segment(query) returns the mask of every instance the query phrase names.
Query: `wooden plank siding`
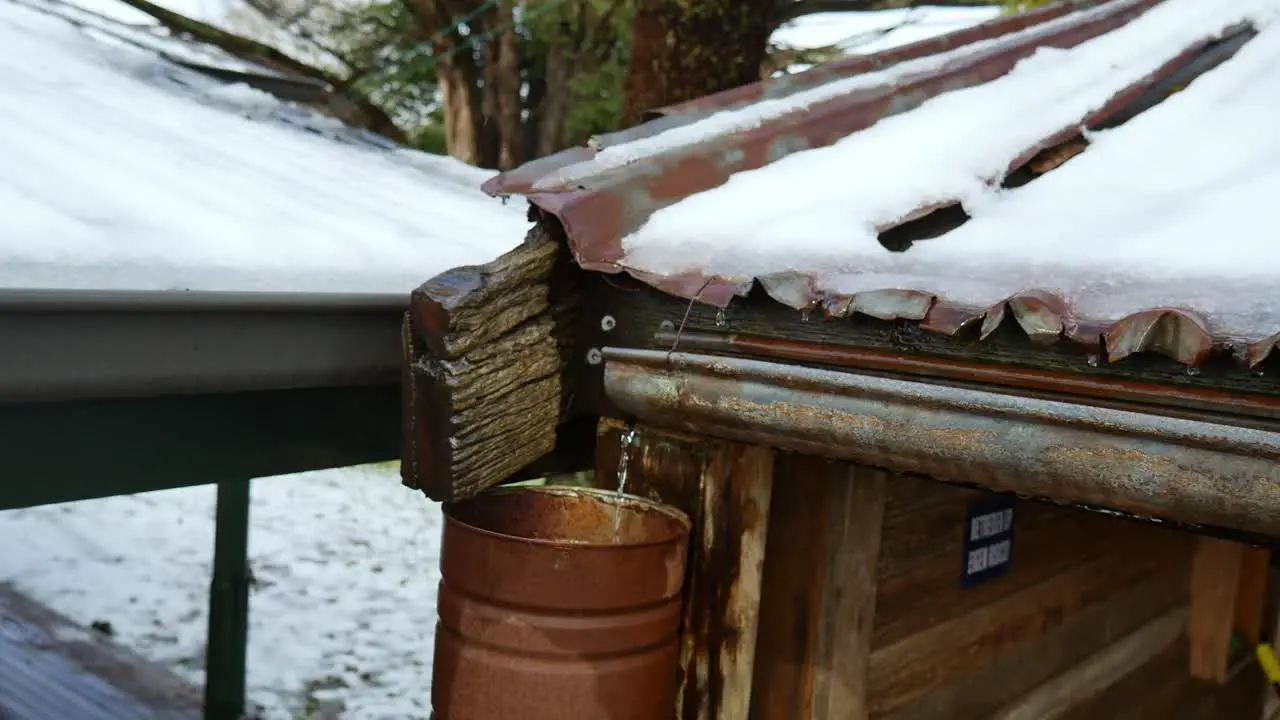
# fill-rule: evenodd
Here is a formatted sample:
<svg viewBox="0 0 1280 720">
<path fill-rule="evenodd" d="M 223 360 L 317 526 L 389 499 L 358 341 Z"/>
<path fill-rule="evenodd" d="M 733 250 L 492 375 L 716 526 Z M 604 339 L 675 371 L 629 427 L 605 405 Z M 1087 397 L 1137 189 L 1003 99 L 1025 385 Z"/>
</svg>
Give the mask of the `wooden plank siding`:
<svg viewBox="0 0 1280 720">
<path fill-rule="evenodd" d="M 910 477 L 894 476 L 887 491 L 877 584 L 876 619 L 869 673 L 870 717 L 885 720 L 953 720 L 1110 717 L 1211 719 L 1260 717 L 1260 673 L 1253 667 L 1234 665 L 1226 686 L 1215 686 L 1189 678 L 1186 624 L 1194 535 L 1078 509 L 1028 502 L 1016 504 L 1012 567 L 1006 576 L 969 590 L 959 584 L 966 505 L 983 493 Z M 1225 707 L 1251 715 L 1215 714 Z"/>
<path fill-rule="evenodd" d="M 604 420 L 598 429 L 595 482 L 598 486 L 616 489 L 624 452 L 627 477 L 626 492 L 678 507 L 693 520 L 682 624 L 682 647 L 676 717 L 680 720 L 745 720 L 748 712 L 756 651 L 761 587 L 774 474 L 774 452 L 766 448 L 639 427 L 625 451 L 621 439 L 625 428 L 615 421 Z"/>
<path fill-rule="evenodd" d="M 782 455 L 778 463 L 761 607 L 760 631 L 751 713 L 752 720 L 810 720 L 828 718 L 865 718 L 867 714 L 870 649 L 875 612 L 877 570 L 887 472 L 804 456 Z"/>
<path fill-rule="evenodd" d="M 1004 576 L 969 589 L 961 586 L 966 510 L 989 493 L 844 463 L 641 426 L 627 454 L 627 492 L 676 505 L 694 517 L 678 720 L 992 720 L 1116 718 L 1174 720 L 1254 719 L 1260 717 L 1264 682 L 1246 647 L 1231 658 L 1222 685 L 1191 678 L 1188 632 L 1196 537 L 1186 532 L 1085 510 L 1016 500 L 1012 566 Z M 615 488 L 624 426 L 605 419 L 598 430 L 596 485 Z M 1257 592 L 1263 557 L 1246 552 L 1248 601 L 1226 607 L 1226 621 L 1247 632 L 1262 606 Z"/>
</svg>

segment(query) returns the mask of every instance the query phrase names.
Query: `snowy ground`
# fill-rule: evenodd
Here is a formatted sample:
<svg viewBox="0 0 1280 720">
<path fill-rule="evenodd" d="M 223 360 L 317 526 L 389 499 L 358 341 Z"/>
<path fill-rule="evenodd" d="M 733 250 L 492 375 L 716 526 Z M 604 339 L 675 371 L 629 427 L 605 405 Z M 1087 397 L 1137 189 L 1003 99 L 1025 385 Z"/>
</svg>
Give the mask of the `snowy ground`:
<svg viewBox="0 0 1280 720">
<path fill-rule="evenodd" d="M 251 566 L 256 582 L 250 598 L 249 700 L 262 706 L 267 718 L 296 718 L 323 703 L 342 702 L 346 718 L 424 718 L 428 716 L 440 529 L 439 507 L 400 485 L 395 465 L 379 465 L 262 479 L 253 482 L 250 548 Z M 0 513 L 0 578 L 79 623 L 108 622 L 123 644 L 197 682 L 203 682 L 203 650 L 213 543 L 214 487 L 206 486 Z"/>
</svg>

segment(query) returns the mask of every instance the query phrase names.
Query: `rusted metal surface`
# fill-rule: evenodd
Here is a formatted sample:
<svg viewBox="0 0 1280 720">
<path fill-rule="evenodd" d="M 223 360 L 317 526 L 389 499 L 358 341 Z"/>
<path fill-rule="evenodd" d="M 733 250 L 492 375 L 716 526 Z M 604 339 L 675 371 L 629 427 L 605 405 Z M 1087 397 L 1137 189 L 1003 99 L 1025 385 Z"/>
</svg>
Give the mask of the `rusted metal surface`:
<svg viewBox="0 0 1280 720">
<path fill-rule="evenodd" d="M 1151 410 L 1154 414 L 1180 416 L 1176 408 L 1231 417 L 1225 424 L 1249 425 L 1241 416 L 1258 419 L 1261 429 L 1280 428 L 1280 398 L 1205 388 L 1189 388 L 1123 379 L 1109 379 L 947 358 L 905 354 L 866 348 L 834 345 L 741 334 L 685 331 L 677 339 L 675 331 L 660 331 L 654 334 L 654 344 L 660 347 L 679 347 L 686 351 L 736 355 L 919 377 L 934 380 L 951 380 L 978 385 L 1002 387 L 1035 393 L 1076 396 L 1102 406 L 1110 404 L 1157 405 L 1164 409 Z"/>
<path fill-rule="evenodd" d="M 524 194 L 541 209 L 559 218 L 579 265 L 589 270 L 615 273 L 624 271 L 667 292 L 723 306 L 744 290 L 742 282 L 693 274 L 684 276 L 658 276 L 622 266 L 621 238 L 642 225 L 652 213 L 691 195 L 718 187 L 738 172 L 758 168 L 800 150 L 829 145 L 888 116 L 906 112 L 942 93 L 985 83 L 1008 73 L 1016 63 L 1045 46 L 1068 48 L 1113 30 L 1160 2 L 1156 0 L 1115 0 L 1093 10 L 1048 20 L 1011 36 L 1016 26 L 997 26 L 997 35 L 975 34 L 970 40 L 986 39 L 989 43 L 932 71 L 922 72 L 893 83 L 857 90 L 764 121 L 755 127 L 720 134 L 693 145 L 677 146 L 619 167 L 561 181 L 558 174 L 574 170 L 571 166 L 594 158 L 596 150 L 573 149 L 559 156 L 542 159 L 490 180 L 484 190 L 497 195 Z M 674 124 L 695 123 L 699 118 L 691 116 Z"/>
<path fill-rule="evenodd" d="M 678 634 L 690 520 L 679 509 L 603 490 L 526 487 L 495 490 L 468 501 L 445 506 L 432 702 L 434 720 L 561 720 L 565 718 L 611 718 L 617 720 L 670 720 L 675 701 Z"/>
<path fill-rule="evenodd" d="M 909 111 L 938 94 L 986 83 L 1002 76 L 1041 46 L 1068 48 L 1121 27 L 1162 0 L 1103 0 L 1062 3 L 873 55 L 852 57 L 793 76 L 769 80 L 654 112 L 659 118 L 633 129 L 594 138 L 589 147 L 571 149 L 491 179 L 484 188 L 494 195 L 521 194 L 563 226 L 577 262 L 587 270 L 627 274 L 670 294 L 722 307 L 751 288 L 752 280 L 711 276 L 698 271 L 662 276 L 628 265 L 621 240 L 644 224 L 652 214 L 689 196 L 721 186 L 738 172 L 759 168 L 797 151 L 826 146 L 891 115 Z M 1253 368 L 1268 358 L 1280 336 L 1237 339 L 1206 321 L 1206 314 L 1193 307 L 1152 307 L 1118 319 L 1075 315 L 1073 299 L 1031 288 L 986 307 L 957 303 L 926 288 L 885 289 L 849 295 L 821 293 L 811 275 L 788 271 L 754 278 L 778 301 L 798 309 L 819 309 L 837 318 L 859 313 L 882 319 L 910 319 L 929 331 L 954 335 L 976 326 L 984 339 L 1011 315 L 1032 342 L 1047 344 L 1065 340 L 1091 347 L 1114 362 L 1140 352 L 1160 353 L 1191 366 L 1203 365 L 1213 354 L 1230 352 Z M 1255 33 L 1237 26 L 1217 35 L 1208 34 L 1147 76 L 1118 92 L 1105 105 L 1031 144 L 1008 166 L 1005 176 L 986 179 L 995 186 L 1018 172 L 1043 172 L 1086 147 L 1081 130 L 1112 127 L 1162 100 L 1174 79 L 1180 84 L 1227 58 Z M 627 164 L 591 164 L 601 150 L 620 148 L 695 124 L 713 115 L 787 97 L 835 81 L 968 46 L 974 50 L 930 70 L 875 87 L 859 89 L 766 119 L 750 128 L 728 128 L 692 144 L 675 144 L 652 153 L 638 150 Z M 883 233 L 910 228 L 907 224 L 958 206 L 958 200 L 933 198 L 878 230 Z"/>
<path fill-rule="evenodd" d="M 1144 516 L 1280 537 L 1280 433 L 974 390 L 748 360 L 688 354 L 607 348 L 604 392 L 621 410 L 644 422 L 845 460 L 1058 501 L 1107 507 Z"/>
</svg>

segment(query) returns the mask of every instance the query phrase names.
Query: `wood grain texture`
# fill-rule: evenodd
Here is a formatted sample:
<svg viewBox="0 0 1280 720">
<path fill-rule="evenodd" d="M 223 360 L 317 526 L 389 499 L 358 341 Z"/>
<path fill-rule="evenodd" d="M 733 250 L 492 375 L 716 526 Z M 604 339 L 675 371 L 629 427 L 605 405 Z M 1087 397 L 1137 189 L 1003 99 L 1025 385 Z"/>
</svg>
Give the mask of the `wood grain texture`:
<svg viewBox="0 0 1280 720">
<path fill-rule="evenodd" d="M 760 720 L 805 720 L 867 717 L 867 678 L 875 598 L 875 585 L 887 473 L 793 454 L 778 462 L 766 569 L 751 717 Z"/>
<path fill-rule="evenodd" d="M 770 449 L 679 434 L 638 426 L 633 442 L 624 449 L 620 439 L 626 428 L 617 421 L 601 420 L 597 441 L 597 486 L 616 489 L 619 464 L 627 465 L 626 492 L 679 507 L 693 520 L 681 635 L 681 656 L 676 717 L 680 720 L 744 720 L 748 714 L 759 623 L 759 606 L 773 484 L 773 453 Z"/>
<path fill-rule="evenodd" d="M 1114 551 L 1144 543 L 1169 543 L 1188 548 L 1187 538 L 1165 529 L 1077 509 L 1033 502 L 1015 503 L 1015 536 L 1011 569 L 1006 576 L 968 590 L 959 586 L 966 505 L 983 495 L 980 491 L 958 488 L 919 478 L 895 476 L 889 486 L 880 564 L 874 648 L 879 648 L 900 641 L 924 628 L 943 624 Z"/>
<path fill-rule="evenodd" d="M 1115 720 L 1255 720 L 1261 717 L 1264 685 L 1262 675 L 1248 650 L 1237 653 L 1230 667 L 1228 682 L 1224 686 L 1190 678 L 1186 671 L 1189 660 L 1189 644 L 1185 635 L 1141 667 L 1117 680 L 1102 692 L 1077 702 L 1055 720 L 1095 720 L 1100 717 Z"/>
<path fill-rule="evenodd" d="M 1261 641 L 1270 574 L 1270 551 L 1263 548 L 1248 547 L 1243 550 L 1240 577 L 1235 612 L 1234 629 L 1249 644 L 1256 645 Z"/>
<path fill-rule="evenodd" d="M 1065 668 L 1070 668 L 1157 616 L 1186 601 L 1188 572 L 1185 564 L 1180 571 L 1160 573 L 1143 583 L 1122 591 L 1107 601 L 1092 605 L 1064 619 L 1062 623 L 1038 637 L 1016 646 L 988 663 L 975 668 L 879 717 L 889 720 L 986 720 L 1000 707 L 1047 681 Z M 1111 717 L 1105 713 L 1096 717 Z"/>
<path fill-rule="evenodd" d="M 1193 540 L 1183 533 L 1083 510 L 1029 502 L 1016 502 L 1012 566 L 1005 576 L 969 589 L 960 585 L 966 507 L 985 494 L 911 477 L 894 476 L 888 486 L 880 558 L 870 677 L 871 717 L 898 720 L 975 720 L 989 717 L 999 706 L 1043 683 L 1186 597 Z"/>
<path fill-rule="evenodd" d="M 1198 538 L 1192 569 L 1190 592 L 1191 611 L 1187 633 L 1190 643 L 1190 672 L 1192 677 L 1224 684 L 1227 680 L 1228 654 L 1236 616 L 1237 598 L 1240 586 L 1246 547 L 1237 543 L 1211 538 Z"/>
<path fill-rule="evenodd" d="M 1162 566 L 1184 560 L 1175 547 L 1171 552 L 1152 547 L 1147 557 L 1126 553 L 1119 553 L 1094 559 L 1028 588 L 1009 594 L 974 611 L 937 625 L 920 627 L 919 632 L 893 644 L 877 649 L 872 655 L 871 684 L 875 711 L 882 712 L 899 706 L 975 669 L 996 661 L 1020 646 L 1032 642 L 1092 605 L 1104 603 L 1126 588 L 1145 581 Z"/>
<path fill-rule="evenodd" d="M 1175 643 L 1183 634 L 1188 615 L 1186 607 L 1179 607 L 1145 625 L 1117 642 L 1112 644 L 1041 686 L 1028 695 L 997 712 L 991 720 L 1056 720 L 1066 713 L 1079 700 L 1090 698 L 1110 686 L 1119 678 L 1131 673 Z"/>
<path fill-rule="evenodd" d="M 480 266 L 456 268 L 436 277 L 411 293 L 409 326 L 402 341 L 406 348 L 405 435 L 402 474 L 406 485 L 422 489 L 433 500 L 450 501 L 469 497 L 506 479 L 556 449 L 558 425 L 567 417 L 574 355 L 574 332 L 578 299 L 576 277 L 560 240 L 536 228 L 524 243 L 490 263 Z"/>
</svg>

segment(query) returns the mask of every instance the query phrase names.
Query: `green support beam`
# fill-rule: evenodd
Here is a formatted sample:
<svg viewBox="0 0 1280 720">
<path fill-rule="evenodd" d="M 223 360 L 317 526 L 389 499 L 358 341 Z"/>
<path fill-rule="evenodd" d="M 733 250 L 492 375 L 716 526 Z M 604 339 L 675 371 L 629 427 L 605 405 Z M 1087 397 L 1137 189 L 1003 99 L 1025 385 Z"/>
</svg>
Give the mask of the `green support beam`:
<svg viewBox="0 0 1280 720">
<path fill-rule="evenodd" d="M 207 636 L 204 714 L 206 720 L 237 720 L 244 715 L 245 699 L 249 588 L 248 545 L 250 506 L 250 480 L 219 482 L 217 494 L 216 529 Z"/>
</svg>

